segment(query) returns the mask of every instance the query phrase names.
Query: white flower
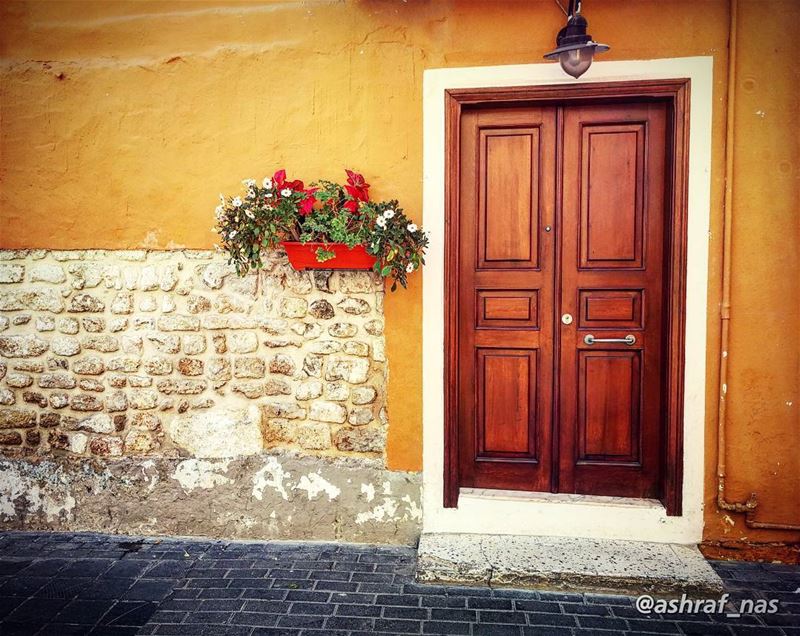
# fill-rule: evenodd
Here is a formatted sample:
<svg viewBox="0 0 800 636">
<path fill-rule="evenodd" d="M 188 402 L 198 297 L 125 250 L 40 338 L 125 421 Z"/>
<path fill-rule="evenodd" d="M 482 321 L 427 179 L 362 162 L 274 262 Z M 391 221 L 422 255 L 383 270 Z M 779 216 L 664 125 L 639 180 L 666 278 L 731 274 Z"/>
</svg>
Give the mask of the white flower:
<svg viewBox="0 0 800 636">
<path fill-rule="evenodd" d="M 288 188 L 285 188 L 281 190 L 280 193 L 282 197 L 288 197 L 292 194 L 292 190 Z"/>
<path fill-rule="evenodd" d="M 245 214 L 248 218 L 253 219 L 255 218 L 255 215 L 249 210 L 245 210 Z"/>
<path fill-rule="evenodd" d="M 412 223 L 411 223 L 407 225 L 407 228 L 408 232 L 413 233 L 417 231 L 418 230 L 418 226 L 416 224 Z"/>
<path fill-rule="evenodd" d="M 386 209 L 388 210 L 384 211 L 383 215 L 386 219 L 390 219 L 394 217 L 395 215 L 395 211 L 391 209 Z"/>
<path fill-rule="evenodd" d="M 264 189 L 272 189 L 273 184 L 271 178 L 267 177 L 265 177 L 262 182 L 262 185 Z"/>
<path fill-rule="evenodd" d="M 376 225 L 381 228 L 385 228 L 386 226 L 386 220 L 382 217 L 378 217 L 376 220 Z"/>
<path fill-rule="evenodd" d="M 215 217 L 218 221 L 222 220 L 222 219 L 224 215 L 224 209 L 222 205 L 216 207 L 215 212 Z"/>
<path fill-rule="evenodd" d="M 406 267 L 406 272 L 408 273 L 412 273 L 415 269 L 413 263 L 409 263 Z"/>
<path fill-rule="evenodd" d="M 237 196 L 231 202 L 233 206 L 239 208 L 242 204 L 242 200 L 241 198 Z"/>
<path fill-rule="evenodd" d="M 265 195 L 267 199 L 268 198 L 269 200 L 269 198 L 273 198 L 273 193 L 270 192 Z"/>
<path fill-rule="evenodd" d="M 256 194 L 254 190 L 252 188 L 248 190 L 247 194 L 247 198 L 251 198 L 250 199 L 254 198 Z"/>
<path fill-rule="evenodd" d="M 253 179 L 246 179 L 242 181 L 242 184 L 246 187 L 251 188 L 255 186 L 257 182 Z"/>
<path fill-rule="evenodd" d="M 230 232 L 228 236 L 229 239 L 233 239 L 236 236 L 237 232 L 238 231 L 234 230 Z"/>
</svg>

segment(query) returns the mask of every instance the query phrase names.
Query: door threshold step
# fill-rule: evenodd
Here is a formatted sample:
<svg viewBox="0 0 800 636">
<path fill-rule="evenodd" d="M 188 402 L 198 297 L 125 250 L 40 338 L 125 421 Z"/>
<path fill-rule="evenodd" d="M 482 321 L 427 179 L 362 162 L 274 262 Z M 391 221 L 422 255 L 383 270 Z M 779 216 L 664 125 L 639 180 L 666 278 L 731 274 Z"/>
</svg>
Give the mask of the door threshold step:
<svg viewBox="0 0 800 636">
<path fill-rule="evenodd" d="M 420 538 L 416 578 L 419 582 L 500 587 L 513 587 L 551 590 L 626 594 L 696 595 L 713 596 L 723 592 L 723 582 L 695 546 L 605 539 L 541 536 L 424 533 Z"/>
<path fill-rule="evenodd" d="M 459 497 L 483 499 L 538 502 L 536 503 L 560 503 L 601 506 L 606 507 L 612 506 L 617 507 L 634 508 L 656 510 L 665 510 L 663 505 L 658 499 L 652 499 L 591 495 L 564 493 L 554 493 L 530 491 L 472 488 L 461 487 L 459 491 Z"/>
</svg>

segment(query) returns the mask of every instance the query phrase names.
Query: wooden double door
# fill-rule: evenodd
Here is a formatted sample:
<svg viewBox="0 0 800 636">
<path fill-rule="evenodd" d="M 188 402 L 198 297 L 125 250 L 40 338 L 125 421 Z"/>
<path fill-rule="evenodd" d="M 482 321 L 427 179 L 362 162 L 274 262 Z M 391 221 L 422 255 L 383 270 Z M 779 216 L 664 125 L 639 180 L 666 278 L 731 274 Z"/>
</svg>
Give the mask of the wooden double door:
<svg viewBox="0 0 800 636">
<path fill-rule="evenodd" d="M 662 496 L 665 432 L 665 275 L 668 265 L 667 197 L 671 172 L 667 105 L 656 100 L 629 103 L 465 108 L 460 117 L 458 176 L 458 325 L 456 342 L 458 486 L 657 499 Z"/>
</svg>

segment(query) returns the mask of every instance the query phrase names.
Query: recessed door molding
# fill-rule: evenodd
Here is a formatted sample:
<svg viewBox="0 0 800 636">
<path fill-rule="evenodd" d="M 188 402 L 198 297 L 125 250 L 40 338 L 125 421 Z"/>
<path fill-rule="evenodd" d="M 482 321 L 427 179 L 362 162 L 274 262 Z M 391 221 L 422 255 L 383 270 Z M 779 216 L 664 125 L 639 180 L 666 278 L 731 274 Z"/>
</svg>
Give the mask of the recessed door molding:
<svg viewBox="0 0 800 636">
<path fill-rule="evenodd" d="M 565 83 L 549 65 L 432 70 L 425 75 L 425 223 L 444 234 L 434 238 L 424 280 L 424 414 L 423 531 L 502 532 L 537 533 L 661 540 L 699 540 L 702 527 L 702 453 L 705 370 L 705 307 L 710 150 L 711 58 L 684 58 L 672 60 L 597 63 L 584 81 Z M 457 297 L 458 271 L 457 255 L 459 192 L 450 186 L 458 172 L 459 133 L 462 109 L 477 105 L 532 107 L 577 104 L 610 104 L 658 99 L 669 106 L 669 163 L 672 167 L 667 226 L 670 237 L 665 244 L 668 312 L 664 331 L 666 340 L 664 472 L 661 503 L 648 500 L 630 504 L 603 497 L 567 502 L 542 496 L 513 502 L 515 514 L 529 510 L 525 523 L 497 524 L 488 519 L 469 521 L 476 511 L 505 510 L 502 492 L 484 501 L 474 492 L 459 495 L 455 378 L 458 362 L 455 351 L 458 304 L 449 301 Z M 643 298 L 636 290 L 583 293 L 575 319 L 602 333 L 604 320 L 624 320 L 635 326 L 641 318 Z M 545 318 L 545 299 L 510 293 L 495 295 L 478 293 L 477 318 L 496 327 L 527 325 L 532 329 Z M 536 269 L 539 246 L 526 220 L 532 217 L 512 208 L 506 212 L 525 240 L 484 246 L 485 267 Z M 520 171 L 536 170 L 536 147 L 543 143 L 537 128 L 508 130 L 500 122 L 480 143 L 492 144 L 492 152 L 525 154 Z M 583 131 L 602 153 L 606 135 L 614 135 L 635 158 L 644 141 L 642 127 L 636 124 L 593 127 Z M 581 266 L 635 266 L 642 255 L 621 245 L 613 254 L 594 249 L 589 235 L 587 245 L 580 245 Z M 514 390 L 535 391 L 536 358 L 521 351 L 481 359 L 493 369 L 516 374 L 523 366 L 530 381 Z M 480 440 L 487 453 L 536 457 L 536 447 L 525 441 L 518 421 L 510 440 Z M 606 455 L 580 441 L 580 453 L 589 461 L 636 462 L 636 451 L 621 442 Z M 598 363 L 586 356 L 584 372 L 626 375 L 639 363 L 635 355 Z M 510 399 L 494 389 L 482 407 L 485 417 L 493 418 L 492 401 Z M 633 224 L 627 230 L 633 238 L 647 229 Z M 582 418 L 584 428 L 594 426 L 589 416 Z M 538 514 L 545 509 L 553 514 L 545 521 Z M 538 193 L 531 192 L 531 205 L 536 205 Z M 629 206 L 641 204 L 632 197 Z M 573 523 L 582 518 L 581 529 Z"/>
</svg>

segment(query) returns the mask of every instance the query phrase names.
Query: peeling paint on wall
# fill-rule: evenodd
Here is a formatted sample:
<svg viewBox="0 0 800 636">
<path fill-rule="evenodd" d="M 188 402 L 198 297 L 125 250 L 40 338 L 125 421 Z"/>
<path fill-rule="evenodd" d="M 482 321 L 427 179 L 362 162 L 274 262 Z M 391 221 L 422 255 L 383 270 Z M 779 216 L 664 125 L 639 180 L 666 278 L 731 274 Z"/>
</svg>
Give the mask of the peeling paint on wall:
<svg viewBox="0 0 800 636">
<path fill-rule="evenodd" d="M 284 484 L 284 480 L 292 476 L 288 473 L 284 472 L 283 468 L 275 457 L 269 457 L 266 462 L 263 468 L 257 472 L 253 479 L 253 486 L 252 493 L 255 498 L 259 500 L 263 499 L 265 488 L 271 488 L 280 494 L 284 500 L 288 500 L 289 496 Z"/>
<path fill-rule="evenodd" d="M 341 490 L 323 478 L 320 474 L 315 472 L 308 475 L 301 476 L 299 483 L 295 486 L 294 490 L 302 490 L 307 491 L 308 499 L 312 500 L 322 493 L 327 494 L 329 502 L 335 499 L 341 494 Z"/>
<path fill-rule="evenodd" d="M 59 486 L 65 485 L 67 481 L 57 465 L 45 462 L 36 467 L 34 474 L 26 474 L 19 465 L 8 464 L 0 465 L 0 520 L 7 521 L 15 519 L 20 508 L 33 514 L 42 515 L 49 522 L 61 519 L 67 521 L 71 519 L 77 501 L 68 491 L 64 492 Z M 48 484 L 56 488 L 48 488 Z"/>
<path fill-rule="evenodd" d="M 210 461 L 199 459 L 187 459 L 179 463 L 172 477 L 180 483 L 185 492 L 190 492 L 197 488 L 210 489 L 220 485 L 230 483 L 230 479 L 220 473 L 227 472 L 229 461 Z"/>
<path fill-rule="evenodd" d="M 398 503 L 392 498 L 384 496 L 382 504 L 374 507 L 367 512 L 360 513 L 356 515 L 355 522 L 358 524 L 362 524 L 368 521 L 377 521 L 379 522 L 392 521 L 396 519 L 396 513 L 398 509 Z"/>
<path fill-rule="evenodd" d="M 367 502 L 372 502 L 375 496 L 375 488 L 373 484 L 369 483 L 370 484 L 361 484 L 361 492 L 366 495 Z"/>
</svg>

